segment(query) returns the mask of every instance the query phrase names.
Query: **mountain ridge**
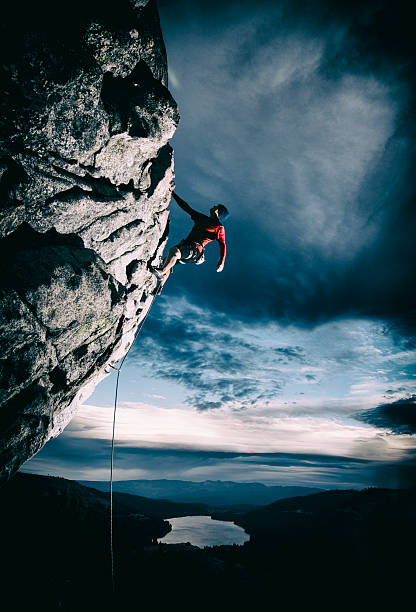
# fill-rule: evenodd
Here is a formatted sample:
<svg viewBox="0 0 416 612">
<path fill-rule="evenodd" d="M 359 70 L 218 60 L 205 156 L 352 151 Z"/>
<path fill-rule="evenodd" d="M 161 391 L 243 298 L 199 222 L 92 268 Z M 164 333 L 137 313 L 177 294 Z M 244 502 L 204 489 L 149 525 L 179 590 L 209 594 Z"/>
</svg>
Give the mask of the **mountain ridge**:
<svg viewBox="0 0 416 612">
<path fill-rule="evenodd" d="M 216 506 L 227 506 L 245 504 L 256 506 L 262 506 L 284 498 L 314 494 L 323 490 L 315 487 L 282 486 L 276 485 L 269 486 L 262 483 L 249 482 L 244 483 L 216 480 L 194 481 L 162 479 L 153 480 L 138 479 L 134 480 L 114 481 L 113 486 L 114 491 L 139 495 L 156 499 L 168 498 L 172 501 L 181 502 L 196 502 Z M 79 480 L 78 482 L 84 486 L 95 488 L 103 491 L 108 485 L 102 481 L 93 481 Z"/>
</svg>

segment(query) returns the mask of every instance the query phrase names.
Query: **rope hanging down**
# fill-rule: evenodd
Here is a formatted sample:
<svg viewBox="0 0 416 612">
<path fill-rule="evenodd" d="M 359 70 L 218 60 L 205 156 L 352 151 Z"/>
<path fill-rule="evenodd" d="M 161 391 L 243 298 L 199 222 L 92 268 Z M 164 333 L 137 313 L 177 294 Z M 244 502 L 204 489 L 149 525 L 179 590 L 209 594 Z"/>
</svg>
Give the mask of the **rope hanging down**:
<svg viewBox="0 0 416 612">
<path fill-rule="evenodd" d="M 112 432 L 111 457 L 110 466 L 110 548 L 111 566 L 112 586 L 113 594 L 115 591 L 114 554 L 113 543 L 113 478 L 114 456 L 114 451 L 115 429 L 117 405 L 120 372 L 127 357 L 141 331 L 143 326 L 152 307 L 155 297 L 161 292 L 161 287 L 156 287 L 155 292 L 153 295 L 150 305 L 144 317 L 140 323 L 137 329 L 132 342 L 128 350 L 122 359 L 119 367 L 109 366 L 113 369 L 117 371 L 117 376 L 116 380 L 114 406 Z"/>
</svg>

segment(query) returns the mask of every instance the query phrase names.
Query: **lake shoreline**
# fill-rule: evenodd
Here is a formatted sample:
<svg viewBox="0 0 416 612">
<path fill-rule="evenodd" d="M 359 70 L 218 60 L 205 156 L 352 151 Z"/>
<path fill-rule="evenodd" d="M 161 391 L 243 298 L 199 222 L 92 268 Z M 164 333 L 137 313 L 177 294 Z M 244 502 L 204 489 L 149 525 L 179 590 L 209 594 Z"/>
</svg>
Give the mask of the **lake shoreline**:
<svg viewBox="0 0 416 612">
<path fill-rule="evenodd" d="M 162 538 L 158 539 L 158 543 L 163 544 L 190 544 L 199 548 L 204 548 L 209 546 L 232 545 L 242 545 L 250 539 L 250 537 L 243 528 L 230 521 L 212 519 L 211 516 L 200 515 L 198 516 L 190 516 L 176 517 L 168 520 L 171 525 L 172 529 L 169 533 Z"/>
</svg>

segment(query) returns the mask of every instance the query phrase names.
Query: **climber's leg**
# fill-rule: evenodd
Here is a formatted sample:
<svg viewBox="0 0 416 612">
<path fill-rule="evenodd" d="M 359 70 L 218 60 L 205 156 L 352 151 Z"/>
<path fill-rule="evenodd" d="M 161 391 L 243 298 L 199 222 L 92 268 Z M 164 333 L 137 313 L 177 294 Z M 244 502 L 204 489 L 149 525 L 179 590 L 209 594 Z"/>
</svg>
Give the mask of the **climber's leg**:
<svg viewBox="0 0 416 612">
<path fill-rule="evenodd" d="M 171 270 L 177 262 L 181 257 L 181 253 L 178 247 L 176 246 L 170 249 L 167 256 L 164 260 L 161 268 L 161 272 L 165 274 L 169 274 Z"/>
<path fill-rule="evenodd" d="M 161 271 L 165 273 L 169 272 L 181 257 L 181 253 L 178 247 L 176 246 L 170 249 L 162 264 Z"/>
<path fill-rule="evenodd" d="M 152 270 L 155 274 L 160 280 L 166 281 L 173 267 L 181 257 L 181 253 L 178 247 L 175 246 L 170 249 L 162 264 L 161 268 L 152 268 Z"/>
</svg>

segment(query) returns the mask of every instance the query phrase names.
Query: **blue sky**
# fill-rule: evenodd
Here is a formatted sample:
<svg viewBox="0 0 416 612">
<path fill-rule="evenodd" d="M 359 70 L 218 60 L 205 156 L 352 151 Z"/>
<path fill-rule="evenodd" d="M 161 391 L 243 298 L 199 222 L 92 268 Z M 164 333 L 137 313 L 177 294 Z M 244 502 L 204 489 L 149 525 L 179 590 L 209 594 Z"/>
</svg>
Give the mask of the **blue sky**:
<svg viewBox="0 0 416 612">
<path fill-rule="evenodd" d="M 158 2 L 169 63 L 170 89 L 179 106 L 181 122 L 172 143 L 175 153 L 176 191 L 196 209 L 207 212 L 213 202 L 223 202 L 232 212 L 226 227 L 228 254 L 224 272 L 216 275 L 217 245 L 209 245 L 204 266 L 176 266 L 122 372 L 117 437 L 117 479 L 144 478 L 222 479 L 325 486 L 408 485 L 414 479 L 416 374 L 414 319 L 414 181 L 413 177 L 414 125 L 408 113 L 415 98 L 405 24 L 387 3 L 315 3 L 309 7 L 297 2 Z M 62 435 L 24 467 L 28 470 L 79 478 L 106 479 L 114 383 L 113 374 L 99 386 Z M 188 234 L 191 222 L 172 200 L 170 246 Z"/>
</svg>

